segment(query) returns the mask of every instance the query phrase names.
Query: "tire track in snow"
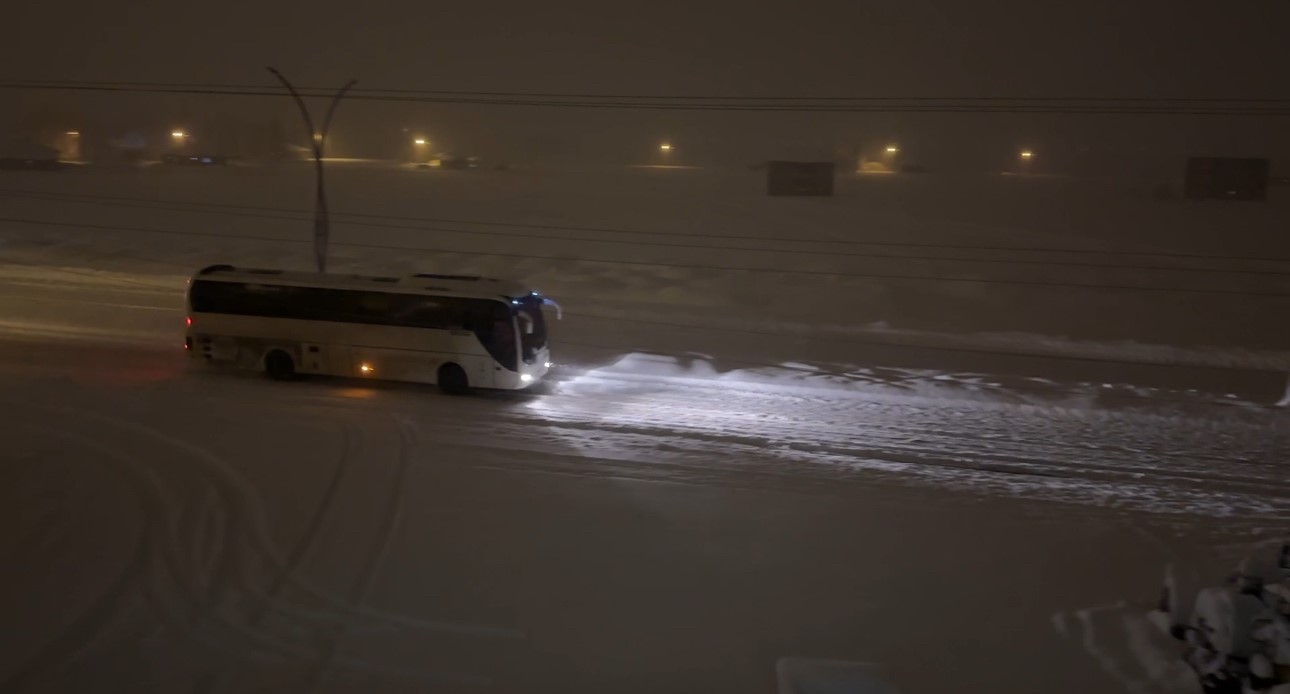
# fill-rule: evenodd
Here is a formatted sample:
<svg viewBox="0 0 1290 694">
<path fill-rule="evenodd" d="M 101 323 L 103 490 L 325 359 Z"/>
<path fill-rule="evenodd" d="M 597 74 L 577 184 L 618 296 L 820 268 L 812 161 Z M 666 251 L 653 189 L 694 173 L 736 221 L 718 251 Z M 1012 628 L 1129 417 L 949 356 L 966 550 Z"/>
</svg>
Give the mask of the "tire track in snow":
<svg viewBox="0 0 1290 694">
<path fill-rule="evenodd" d="M 90 411 L 61 407 L 54 409 L 118 427 L 183 451 L 187 460 L 197 461 L 209 473 L 212 484 L 226 501 L 226 512 L 241 525 L 242 534 L 251 541 L 251 549 L 274 570 L 281 571 L 286 565 L 268 530 L 268 522 L 256 491 L 232 466 L 209 450 L 147 426 Z M 343 615 L 350 615 L 379 623 L 435 631 L 443 631 L 482 636 L 515 638 L 519 635 L 511 630 L 436 622 L 354 608 L 344 600 L 313 587 L 296 575 L 289 575 L 287 581 L 292 588 Z M 298 609 L 287 612 L 297 616 L 318 619 L 310 610 Z M 269 602 L 270 609 L 281 610 L 283 606 Z M 247 595 L 256 595 L 253 587 L 247 586 Z"/>
<path fill-rule="evenodd" d="M 342 480 L 345 476 L 350 463 L 360 455 L 365 443 L 362 431 L 346 419 L 339 422 L 342 435 L 341 455 L 333 468 L 322 497 L 310 518 L 302 535 L 286 558 L 284 565 L 276 570 L 265 594 L 266 600 L 251 610 L 250 625 L 258 628 L 268 614 L 269 604 L 276 600 L 314 548 L 319 532 L 333 505 Z M 232 673 L 217 671 L 207 681 L 208 692 L 219 691 Z"/>
<path fill-rule="evenodd" d="M 951 434 L 940 437 L 936 448 L 908 444 L 886 431 L 870 431 L 865 433 L 830 437 L 802 438 L 798 426 L 757 435 L 723 433 L 719 431 L 696 431 L 690 436 L 715 444 L 744 446 L 769 451 L 790 451 L 811 454 L 888 460 L 907 465 L 921 465 L 959 470 L 1107 481 L 1125 477 L 1139 480 L 1150 474 L 1156 482 L 1182 482 L 1226 486 L 1251 490 L 1279 491 L 1290 500 L 1290 485 L 1278 479 L 1216 474 L 1193 470 L 1170 471 L 1162 467 L 1127 464 L 1097 463 L 1082 459 L 1078 464 L 1065 464 L 1048 461 L 1038 462 L 1034 452 L 1017 445 L 1007 447 L 1000 444 L 1015 443 L 985 440 L 982 447 L 968 435 Z M 667 436 L 684 438 L 688 432 L 642 420 L 637 424 L 624 420 L 609 426 L 575 420 L 548 425 L 570 431 L 603 431 L 661 438 Z M 860 446 L 849 443 L 851 436 L 870 445 Z M 962 452 L 964 446 L 974 449 L 970 458 Z M 951 448 L 959 448 L 959 454 L 948 454 Z M 892 442 L 876 446 L 883 438 Z"/>
<path fill-rule="evenodd" d="M 690 392 L 677 398 L 686 404 L 669 402 L 664 422 L 646 412 L 645 417 L 622 413 L 632 409 L 631 394 L 616 405 L 620 412 L 573 408 L 571 413 L 556 412 L 554 408 L 544 408 L 543 415 L 551 419 L 563 419 L 573 427 L 630 429 L 636 422 L 644 427 L 634 433 L 650 435 L 649 429 L 672 436 L 696 435 L 700 438 L 772 448 L 785 445 L 844 455 L 852 440 L 886 439 L 883 445 L 853 452 L 870 457 L 889 457 L 888 451 L 903 454 L 899 462 L 934 464 L 955 457 L 954 466 L 987 471 L 1000 464 L 1010 468 L 1000 472 L 1096 479 L 1104 477 L 1206 486 L 1216 483 L 1260 493 L 1271 491 L 1273 496 L 1290 497 L 1290 486 L 1284 482 L 1284 465 L 1224 456 L 1221 460 L 1236 469 L 1221 474 L 1209 472 L 1210 455 L 1198 461 L 1188 454 L 1175 454 L 1171 460 L 1155 453 L 1146 456 L 1147 465 L 1097 448 L 1077 450 L 1075 456 L 1062 443 L 1049 443 L 1052 436 L 1040 432 L 1024 443 L 1013 433 L 992 434 L 977 421 L 970 429 L 930 434 L 927 408 L 898 407 L 903 415 L 916 414 L 921 421 L 912 426 L 890 421 L 890 414 L 877 426 L 864 422 L 861 412 L 854 421 L 838 422 L 836 401 L 822 413 L 814 407 L 791 419 L 763 412 L 745 429 L 737 418 L 724 418 L 721 428 L 703 427 L 714 407 L 738 408 L 739 397 L 722 391 L 723 401 L 717 402 L 702 392 L 696 399 L 693 386 L 677 389 Z M 1013 406 L 1003 411 L 1009 415 L 1034 409 Z M 787 400 L 795 406 L 807 401 L 794 395 Z M 1072 459 L 1077 459 L 1069 464 L 1046 461 Z M 1004 426 L 1013 424 L 1013 417 L 1006 417 Z M 960 454 L 966 446 L 973 457 Z M 901 440 L 906 433 L 918 439 Z M 707 407 L 689 405 L 696 400 Z M 946 405 L 939 402 L 937 409 L 946 410 Z M 605 419 L 615 422 L 606 427 Z"/>
<path fill-rule="evenodd" d="M 139 491 L 143 521 L 143 550 L 133 568 L 133 584 L 154 617 L 167 629 L 177 635 L 238 658 L 254 662 L 271 663 L 284 656 L 301 656 L 300 650 L 225 620 L 212 619 L 207 603 L 209 598 L 193 588 L 191 566 L 185 567 L 174 531 L 179 513 L 173 510 L 173 492 L 155 472 L 124 450 L 88 436 L 31 425 L 46 430 L 50 435 L 75 441 L 105 458 L 117 461 Z M 105 624 L 96 622 L 90 627 L 99 631 Z M 263 651 L 248 649 L 250 645 L 259 646 Z"/>
<path fill-rule="evenodd" d="M 681 384 L 632 381 L 624 391 L 560 392 L 509 404 L 505 398 L 431 410 L 439 432 L 455 440 L 503 438 L 522 450 L 535 440 L 582 450 L 592 458 L 630 460 L 655 467 L 661 454 L 674 461 L 690 458 L 694 467 L 728 466 L 748 471 L 769 466 L 808 477 L 833 476 L 842 481 L 863 482 L 848 469 L 904 475 L 907 484 L 947 486 L 963 490 L 1100 506 L 1115 505 L 1151 511 L 1225 515 L 1290 514 L 1290 487 L 1283 473 L 1288 465 L 1261 459 L 1284 438 L 1290 446 L 1290 431 L 1275 412 L 1234 412 L 1200 428 L 1188 414 L 1132 411 L 1108 413 L 1096 409 L 882 397 L 827 397 L 797 389 L 786 393 L 746 388 L 729 390 L 707 381 Z M 394 391 L 379 407 L 401 409 L 422 419 L 427 407 Z M 313 395 L 308 400 L 346 409 L 367 409 L 376 405 Z M 299 403 L 296 395 L 285 395 L 281 403 Z M 742 460 L 730 462 L 734 450 Z"/>
<path fill-rule="evenodd" d="M 398 526 L 402 516 L 402 503 L 405 489 L 402 484 L 410 456 L 406 430 L 398 420 L 393 420 L 399 428 L 393 478 L 389 500 L 385 505 L 386 512 L 378 528 L 377 535 L 369 546 L 372 548 L 358 572 L 358 578 L 348 597 L 349 603 L 360 608 L 366 599 L 370 584 L 383 562 L 390 540 Z M 327 634 L 325 643 L 308 679 L 307 691 L 316 692 L 326 685 L 331 676 L 332 669 L 341 649 L 348 626 L 343 620 Z"/>
<path fill-rule="evenodd" d="M 671 454 L 685 450 L 712 456 L 705 465 L 715 464 L 736 450 L 749 459 L 779 459 L 786 464 L 817 463 L 809 468 L 798 468 L 803 475 L 821 472 L 821 465 L 842 469 L 851 464 L 871 467 L 872 461 L 890 461 L 905 473 L 932 483 L 952 483 L 960 487 L 969 481 L 987 482 L 998 491 L 1002 480 L 1020 477 L 1063 480 L 1083 486 L 1084 503 L 1090 500 L 1089 493 L 1099 482 L 1120 496 L 1144 498 L 1144 490 L 1155 489 L 1152 495 L 1181 494 L 1174 506 L 1196 511 L 1200 487 L 1212 485 L 1198 483 L 1198 479 L 1231 487 L 1222 505 L 1216 505 L 1213 512 L 1230 513 L 1233 499 L 1252 512 L 1267 512 L 1267 503 L 1290 506 L 1290 493 L 1284 483 L 1256 478 L 1242 479 L 1235 474 L 1217 475 L 1189 470 L 1172 471 L 1118 462 L 1102 465 L 1081 460 L 1070 464 L 1043 460 L 1021 447 L 1012 459 L 999 455 L 993 439 L 986 439 L 966 456 L 962 450 L 971 437 L 945 436 L 939 445 L 904 445 L 896 435 L 894 444 L 880 441 L 894 437 L 872 430 L 842 434 L 816 429 L 814 439 L 802 440 L 802 426 L 795 425 L 784 431 L 769 430 L 759 423 L 757 433 L 698 427 L 678 427 L 671 418 L 667 423 L 617 414 L 609 417 L 613 422 L 589 421 L 578 415 L 554 418 L 562 421 L 546 423 L 547 430 L 567 428 L 570 443 L 587 438 L 586 432 L 607 432 L 614 436 L 637 437 L 646 451 L 650 441 L 666 446 Z M 1149 501 L 1156 508 L 1170 506 L 1169 500 L 1156 498 Z M 955 476 L 937 480 L 935 470 Z M 1051 460 L 1066 460 L 1069 456 L 1054 454 Z M 864 441 L 868 447 L 855 446 L 854 440 Z M 984 475 L 1000 477 L 991 483 Z M 695 411 L 701 419 L 706 412 Z"/>
<path fill-rule="evenodd" d="M 397 416 L 391 418 L 398 430 L 398 450 L 396 456 L 396 465 L 389 502 L 387 506 L 388 511 L 380 527 L 373 549 L 366 562 L 360 580 L 356 586 L 353 596 L 353 602 L 360 605 L 366 601 L 369 596 L 372 585 L 388 555 L 394 539 L 402 525 L 404 508 L 406 497 L 406 480 L 412 460 L 412 434 L 406 421 Z"/>
<path fill-rule="evenodd" d="M 361 430 L 348 421 L 341 421 L 341 429 L 343 437 L 342 454 L 333 469 L 324 492 L 301 537 L 287 557 L 284 565 L 276 572 L 273 580 L 266 592 L 266 596 L 270 602 L 275 599 L 295 574 L 304 560 L 313 551 L 323 524 L 336 500 L 337 493 L 352 461 L 357 460 L 362 453 L 365 446 L 365 438 Z M 266 612 L 265 603 L 252 617 L 252 624 L 258 624 L 264 617 Z"/>
<path fill-rule="evenodd" d="M 38 648 L 37 651 L 0 682 L 0 691 L 20 693 L 44 673 L 59 668 L 90 647 L 98 635 L 121 611 L 123 602 L 131 591 L 137 588 L 139 571 L 145 564 L 149 546 L 146 528 L 141 528 L 136 538 L 127 564 L 93 602 L 52 639 Z M 92 441 L 35 423 L 27 423 L 29 428 L 49 436 L 86 443 L 95 448 Z M 141 508 L 146 505 L 138 487 L 132 483 L 131 487 Z M 118 463 L 127 462 L 111 456 L 107 456 Z"/>
<path fill-rule="evenodd" d="M 267 599 L 252 573 L 256 565 L 273 566 L 280 572 L 286 567 L 269 538 L 257 496 L 228 464 L 209 451 L 140 424 L 93 412 L 60 406 L 41 408 L 61 417 L 74 417 L 169 448 L 177 448 L 185 453 L 179 460 L 200 462 L 197 479 L 214 493 L 213 507 L 222 508 L 225 528 L 219 535 L 218 546 L 203 561 L 183 562 L 177 547 L 180 512 L 173 509 L 178 490 L 167 487 L 151 468 L 119 449 L 85 438 L 98 451 L 128 465 L 153 487 L 144 498 L 155 507 L 146 526 L 156 529 L 133 582 L 142 589 L 142 597 L 165 629 L 215 651 L 225 653 L 243 661 L 272 665 L 315 662 L 320 652 L 298 638 L 288 641 L 240 622 L 229 608 L 231 603 L 251 599 L 284 616 L 304 621 L 304 632 L 326 630 L 330 625 L 358 623 L 434 632 L 445 632 L 490 637 L 515 638 L 523 636 L 507 629 L 435 622 L 355 608 L 344 600 L 316 590 L 287 573 L 289 583 L 313 601 L 330 608 L 326 611 L 292 606 Z M 472 684 L 478 682 L 467 676 L 456 677 L 377 666 L 339 655 L 332 664 L 352 672 L 403 678 L 426 683 L 449 681 Z M 209 565 L 215 556 L 216 569 L 208 574 L 210 590 L 205 593 L 194 590 L 192 568 Z M 159 468 L 192 476 L 193 470 L 182 465 Z"/>
<path fill-rule="evenodd" d="M 66 664 L 93 645 L 94 636 L 103 630 L 121 610 L 121 602 L 132 592 L 136 591 L 155 619 L 174 634 L 211 649 L 247 661 L 265 663 L 278 663 L 283 655 L 297 655 L 290 648 L 236 626 L 222 623 L 214 625 L 220 632 L 233 634 L 238 639 L 221 638 L 197 629 L 191 612 L 187 622 L 175 616 L 182 611 L 173 604 L 176 590 L 192 606 L 201 605 L 200 598 L 185 583 L 185 573 L 172 530 L 177 515 L 171 510 L 170 495 L 159 477 L 124 450 L 90 437 L 33 424 L 31 428 L 41 430 L 54 437 L 74 441 L 104 458 L 118 463 L 138 493 L 143 518 L 140 549 L 120 580 L 56 640 L 59 648 L 47 648 L 38 662 L 20 671 L 24 683 L 34 674 Z M 63 651 L 61 658 L 50 654 L 50 650 Z M 265 650 L 250 649 L 253 644 Z"/>
<path fill-rule="evenodd" d="M 406 479 L 411 465 L 414 440 L 409 424 L 400 417 L 392 415 L 391 419 L 398 431 L 394 468 L 386 510 L 365 560 L 361 566 L 349 599 L 354 607 L 361 608 L 369 598 L 372 587 L 386 561 L 395 538 L 402 525 L 406 495 Z M 308 691 L 317 692 L 329 683 L 350 627 L 348 620 L 341 620 L 333 629 L 309 678 Z M 485 686 L 491 682 L 488 678 L 455 673 L 422 673 L 423 678 L 465 685 Z"/>
<path fill-rule="evenodd" d="M 1010 471 L 925 457 L 903 459 L 881 453 L 881 457 L 861 458 L 849 452 L 835 455 L 815 449 L 796 458 L 779 451 L 780 474 L 785 481 L 795 480 L 799 484 L 886 484 L 910 488 L 931 487 L 1018 498 L 1078 504 L 1091 507 L 1171 513 L 1257 517 L 1267 521 L 1290 514 L 1290 505 L 1262 496 L 1238 495 L 1122 481 L 1113 484 L 1080 474 L 1060 475 L 1047 472 L 1032 474 L 1022 470 Z M 708 450 L 683 449 L 684 441 L 643 436 L 636 456 L 628 456 L 641 470 L 668 470 L 681 478 L 708 473 L 728 477 L 765 477 L 766 452 L 758 446 L 707 441 Z M 663 446 L 673 461 L 676 453 L 703 454 L 706 459 L 679 466 L 646 459 Z M 614 458 L 613 452 L 589 451 L 586 459 L 600 466 L 605 457 Z M 763 458 L 760 465 L 748 466 L 747 459 Z M 569 441 L 572 446 L 584 432 Z"/>
</svg>

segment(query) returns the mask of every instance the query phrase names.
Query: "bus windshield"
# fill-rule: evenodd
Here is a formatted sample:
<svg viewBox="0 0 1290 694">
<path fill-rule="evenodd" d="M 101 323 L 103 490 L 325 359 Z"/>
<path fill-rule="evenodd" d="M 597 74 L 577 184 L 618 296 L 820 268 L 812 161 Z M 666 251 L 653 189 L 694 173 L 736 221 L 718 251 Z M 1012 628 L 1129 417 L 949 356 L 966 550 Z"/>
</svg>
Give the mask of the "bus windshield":
<svg viewBox="0 0 1290 694">
<path fill-rule="evenodd" d="M 541 297 L 534 294 L 529 294 L 521 298 L 512 300 L 519 326 L 522 359 L 526 363 L 533 363 L 539 352 L 547 347 L 547 331 L 543 314 L 541 310 L 544 301 Z"/>
</svg>

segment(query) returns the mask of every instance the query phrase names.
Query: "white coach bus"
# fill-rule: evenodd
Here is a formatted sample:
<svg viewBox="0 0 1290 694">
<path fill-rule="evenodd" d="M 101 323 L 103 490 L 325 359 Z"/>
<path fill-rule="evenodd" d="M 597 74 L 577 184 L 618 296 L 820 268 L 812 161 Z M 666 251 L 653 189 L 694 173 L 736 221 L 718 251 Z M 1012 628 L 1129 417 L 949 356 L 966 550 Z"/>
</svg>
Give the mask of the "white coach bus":
<svg viewBox="0 0 1290 694">
<path fill-rule="evenodd" d="M 288 379 L 301 373 L 438 384 L 443 391 L 459 395 L 472 388 L 523 389 L 543 379 L 550 367 L 547 325 L 541 308 L 552 301 L 518 284 L 480 277 L 427 274 L 393 277 L 323 274 L 214 265 L 203 269 L 190 279 L 188 288 L 185 348 L 191 357 L 261 370 L 275 378 Z"/>
</svg>

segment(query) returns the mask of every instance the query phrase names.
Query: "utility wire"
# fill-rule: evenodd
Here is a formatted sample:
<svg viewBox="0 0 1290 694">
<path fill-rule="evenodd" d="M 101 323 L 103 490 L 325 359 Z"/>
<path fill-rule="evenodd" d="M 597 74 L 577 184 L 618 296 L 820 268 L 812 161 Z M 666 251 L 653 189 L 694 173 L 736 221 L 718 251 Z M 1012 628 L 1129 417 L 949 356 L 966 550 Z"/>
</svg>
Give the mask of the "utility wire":
<svg viewBox="0 0 1290 694">
<path fill-rule="evenodd" d="M 731 235 L 655 230 L 632 230 L 598 227 L 523 223 L 358 213 L 333 213 L 337 217 L 346 217 L 423 223 L 566 231 L 601 234 L 688 238 L 707 240 L 802 244 L 813 244 L 889 248 L 910 248 L 980 252 L 1039 253 L 1096 256 L 1165 258 L 1262 263 L 1290 263 L 1290 258 L 1255 256 L 1231 256 L 1161 251 L 1137 251 L 1009 246 L 998 246 L 882 241 L 805 239 L 790 237 L 767 237 L 752 235 Z M 15 189 L 0 189 L 0 196 L 80 202 L 104 201 L 99 204 L 123 202 L 136 203 L 143 209 L 230 214 L 218 210 L 242 210 L 312 216 L 312 210 L 163 199 L 62 193 Z M 1285 275 L 1286 271 L 1232 270 L 1216 268 L 1192 268 L 1161 266 L 1145 266 L 1107 263 L 1086 265 L 1090 267 L 1175 270 L 1223 273 Z M 491 234 L 486 231 L 396 226 L 382 228 L 441 231 L 464 234 L 499 235 L 516 237 L 599 242 L 612 242 L 604 239 L 564 237 L 549 237 L 524 234 Z M 636 242 L 645 245 L 663 245 L 679 248 L 789 252 L 776 249 L 756 249 L 727 246 L 695 246 Z M 858 257 L 928 259 L 916 256 L 846 254 Z M 244 215 L 272 219 L 295 220 L 299 217 Z M 795 251 L 830 256 L 840 254 L 828 251 Z M 342 223 L 360 226 L 383 226 L 344 220 Z M 985 259 L 947 258 L 936 259 L 973 262 Z M 1033 261 L 1040 264 L 1081 265 L 1077 263 Z M 182 206 L 213 209 L 186 209 Z M 1015 262 L 1005 260 L 987 262 Z"/>
<path fill-rule="evenodd" d="M 559 262 L 581 262 L 642 267 L 659 267 L 679 269 L 781 274 L 786 275 L 991 285 L 1023 286 L 1134 292 L 1224 295 L 1250 297 L 1285 298 L 1290 296 L 1290 292 L 1145 286 L 976 278 L 959 278 L 880 273 L 839 272 L 778 268 L 756 268 L 595 258 L 575 258 L 519 253 L 507 253 L 400 246 L 384 244 L 332 241 L 332 245 L 357 248 L 498 257 Z M 0 217 L 0 222 L 31 225 L 161 234 L 160 235 L 213 237 L 228 240 L 248 240 L 295 244 L 307 244 L 313 241 L 306 239 L 289 239 L 250 235 L 229 235 L 220 233 L 65 222 L 5 217 Z"/>
<path fill-rule="evenodd" d="M 685 101 L 802 101 L 895 102 L 932 102 L 949 103 L 972 102 L 1039 103 L 1120 103 L 1143 104 L 1209 103 L 1216 104 L 1290 104 L 1290 98 L 1256 97 L 1188 97 L 1062 96 L 989 96 L 971 95 L 949 96 L 907 95 L 709 95 L 613 93 L 451 90 L 363 87 L 354 87 L 350 93 L 397 94 L 478 97 L 510 97 L 532 99 L 619 99 Z M 280 84 L 249 84 L 86 80 L 0 80 L 1 84 L 38 87 L 48 86 L 75 87 L 109 86 L 115 87 L 212 89 L 267 92 L 280 96 Z M 333 93 L 335 87 L 311 86 L 300 90 Z"/>
<path fill-rule="evenodd" d="M 1104 103 L 1074 104 L 1055 102 L 997 104 L 993 102 L 932 102 L 916 101 L 868 102 L 859 104 L 756 102 L 722 103 L 669 102 L 626 100 L 557 100 L 546 98 L 486 98 L 470 96 L 438 96 L 409 94 L 360 92 L 346 97 L 355 100 L 398 102 L 545 107 L 589 109 L 667 110 L 674 111 L 890 113 L 991 113 L 1016 114 L 1226 116 L 1256 116 L 1275 117 L 1290 116 L 1290 109 L 1279 106 L 1194 104 L 1158 105 L 1108 102 Z M 282 97 L 262 87 L 253 89 L 226 87 L 160 87 L 105 83 L 85 84 L 0 82 L 0 89 L 148 93 L 229 96 Z M 332 92 L 300 91 L 302 97 L 330 97 Z"/>
<path fill-rule="evenodd" d="M 749 335 L 794 340 L 810 340 L 887 349 L 947 353 L 954 353 L 1025 360 L 1059 361 L 1093 364 L 1107 364 L 1172 369 L 1256 372 L 1281 375 L 1279 370 L 1264 366 L 1241 366 L 1169 362 L 1111 357 L 1084 356 L 1058 353 L 1031 352 L 897 342 L 857 338 L 835 335 L 764 330 L 706 325 L 576 312 L 565 312 L 565 316 L 596 321 L 608 321 L 656 327 L 726 334 Z M 171 267 L 174 262 L 135 254 L 118 253 L 114 255 Z M 622 348 L 573 342 L 556 337 L 560 344 L 584 346 L 611 352 L 621 353 Z M 4 258 L 5 262 L 31 267 L 45 267 L 13 258 Z M 770 362 L 744 362 L 749 365 L 779 366 Z M 131 282 L 152 289 L 158 288 L 155 283 Z M 87 273 L 72 273 L 96 277 Z"/>
<path fill-rule="evenodd" d="M 482 236 L 551 241 L 572 241 L 613 245 L 622 245 L 679 249 L 761 253 L 829 258 L 843 257 L 876 260 L 944 262 L 992 265 L 1011 265 L 1199 273 L 1283 277 L 1290 277 L 1290 270 L 1264 270 L 1140 265 L 1050 260 L 1036 260 L 1005 258 L 963 258 L 959 257 L 866 253 L 839 251 L 813 251 L 809 250 L 670 243 L 666 242 L 619 239 L 604 239 L 472 229 L 459 229 L 374 222 L 336 220 L 338 224 L 373 228 L 448 233 L 466 236 Z M 221 209 L 201 209 L 127 202 L 72 199 L 63 197 L 13 194 L 0 190 L 0 197 L 162 211 L 169 211 L 291 221 L 308 221 L 306 211 L 283 209 L 282 212 L 296 216 Z"/>
<path fill-rule="evenodd" d="M 967 347 L 960 347 L 865 339 L 834 335 L 806 334 L 795 332 L 760 330 L 749 328 L 735 328 L 634 318 L 565 312 L 568 317 L 620 322 L 676 329 L 790 339 L 807 339 L 880 348 L 968 354 L 1019 359 L 1077 362 L 1095 364 L 1114 364 L 1172 369 L 1186 369 L 1233 370 L 1257 372 L 1281 373 L 1273 368 L 1154 361 L 1143 359 L 1085 356 L 1056 353 L 1024 352 Z M 173 261 L 124 253 L 113 254 L 173 267 Z M 228 237 L 218 234 L 196 232 L 189 235 Z M 7 261 L 31 267 L 36 265 L 7 258 Z M 621 349 L 602 346 L 582 345 L 612 351 Z M 269 241 L 296 242 L 287 239 L 263 238 Z M 142 286 L 156 287 L 149 283 L 138 283 Z M 166 233 L 159 230 L 151 230 L 157 233 Z"/>
</svg>

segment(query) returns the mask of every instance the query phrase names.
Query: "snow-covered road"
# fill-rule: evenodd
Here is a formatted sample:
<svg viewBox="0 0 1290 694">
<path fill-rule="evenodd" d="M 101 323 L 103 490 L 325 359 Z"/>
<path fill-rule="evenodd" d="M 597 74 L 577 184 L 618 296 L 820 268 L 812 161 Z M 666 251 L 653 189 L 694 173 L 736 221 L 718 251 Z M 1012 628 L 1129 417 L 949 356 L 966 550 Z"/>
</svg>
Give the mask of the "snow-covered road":
<svg viewBox="0 0 1290 694">
<path fill-rule="evenodd" d="M 196 692 L 476 691 L 488 681 L 499 691 L 771 691 L 775 661 L 789 655 L 887 663 L 908 692 L 1178 692 L 1173 647 L 1144 635 L 1140 614 L 1167 562 L 1216 574 L 1257 546 L 1286 537 L 1290 515 L 1290 410 L 1274 405 L 1285 391 L 1285 352 L 1069 339 L 1021 333 L 939 333 L 865 323 L 820 301 L 791 325 L 782 319 L 835 287 L 758 286 L 751 276 L 620 270 L 577 261 L 513 265 L 572 295 L 553 334 L 557 371 L 542 392 L 449 398 L 424 387 L 323 379 L 286 383 L 196 365 L 180 349 L 184 273 L 214 257 L 266 264 L 298 262 L 297 251 L 230 240 L 108 232 L 6 235 L 0 276 L 0 439 L 4 441 L 0 507 L 17 509 L 18 521 L 0 526 L 5 596 L 12 596 L 0 659 L 0 689 L 33 692 L 102 689 Z M 336 258 L 351 269 L 452 262 L 464 257 L 354 254 Z M 89 219 L 82 209 L 75 221 L 135 225 L 133 218 Z M 158 227 L 188 228 L 179 213 Z"/>
<path fill-rule="evenodd" d="M 489 682 L 505 689 L 768 691 L 772 662 L 793 654 L 879 660 L 895 667 L 912 691 L 937 691 L 948 685 L 1032 692 L 1056 667 L 1071 673 L 1063 690 L 1177 691 L 1142 674 L 1134 652 L 1169 653 L 1133 629 L 1134 603 L 1103 604 L 1140 587 L 1146 600 L 1163 562 L 1190 560 L 1201 546 L 1229 557 L 1246 543 L 1274 538 L 1285 523 L 1275 485 L 1259 493 L 1228 478 L 1213 499 L 1190 490 L 1202 473 L 1156 470 L 1200 464 L 1203 454 L 1135 456 L 1136 468 L 1108 464 L 1119 452 L 1086 448 L 1074 464 L 1037 458 L 1046 443 L 989 438 L 1034 407 L 982 409 L 981 403 L 854 402 L 801 388 L 787 392 L 592 373 L 565 380 L 551 394 L 452 399 L 418 388 L 325 381 L 279 384 L 248 376 L 188 370 L 186 362 L 141 345 L 106 348 L 61 369 L 31 368 L 31 348 L 54 364 L 88 344 L 5 344 L 5 504 L 24 509 L 11 539 L 6 594 L 28 596 L 11 611 L 24 636 L 0 661 L 6 685 L 17 691 L 81 690 L 136 659 L 167 664 L 131 687 L 232 692 L 269 683 L 289 691 L 470 690 Z M 1221 530 L 1181 512 L 1155 517 L 1127 510 L 1144 505 L 1179 512 L 1202 511 L 1243 514 Z M 1062 484 L 1035 490 L 1007 480 L 1059 475 Z M 1222 464 L 1250 476 L 1271 474 L 1233 455 Z M 997 668 L 998 652 L 1050 665 Z M 1118 669 L 1112 676 L 1093 667 L 1091 644 Z M 1034 504 L 1037 494 L 1084 504 Z M 1042 410 L 1030 426 L 1061 419 Z M 977 493 L 948 494 L 947 484 Z"/>
<path fill-rule="evenodd" d="M 443 398 L 426 388 L 325 380 L 283 386 L 190 363 L 172 344 L 182 313 L 174 282 L 149 277 L 9 266 L 0 289 L 6 336 L 23 341 L 0 348 L 0 370 L 81 371 L 98 380 L 133 369 L 153 375 L 148 387 L 161 399 L 178 401 L 192 396 L 217 397 L 233 413 L 259 408 L 281 413 L 321 407 L 356 413 L 377 412 L 407 419 L 424 440 L 536 453 L 573 450 L 578 462 L 561 455 L 555 465 L 586 474 L 611 474 L 676 480 L 725 476 L 732 480 L 772 479 L 774 485 L 865 484 L 932 486 L 1131 510 L 1290 519 L 1290 462 L 1278 453 L 1290 449 L 1290 418 L 1286 411 L 1186 393 L 1131 388 L 1108 401 L 1107 386 L 906 368 L 835 368 L 798 364 L 722 369 L 720 357 L 681 353 L 586 352 L 574 341 L 550 385 L 534 394 L 484 396 L 460 401 Z M 573 326 L 601 337 L 612 331 L 590 319 Z M 100 283 L 97 292 L 78 291 L 88 282 Z M 112 343 L 110 360 L 94 357 Z M 237 429 L 236 417 L 222 426 Z"/>
</svg>

